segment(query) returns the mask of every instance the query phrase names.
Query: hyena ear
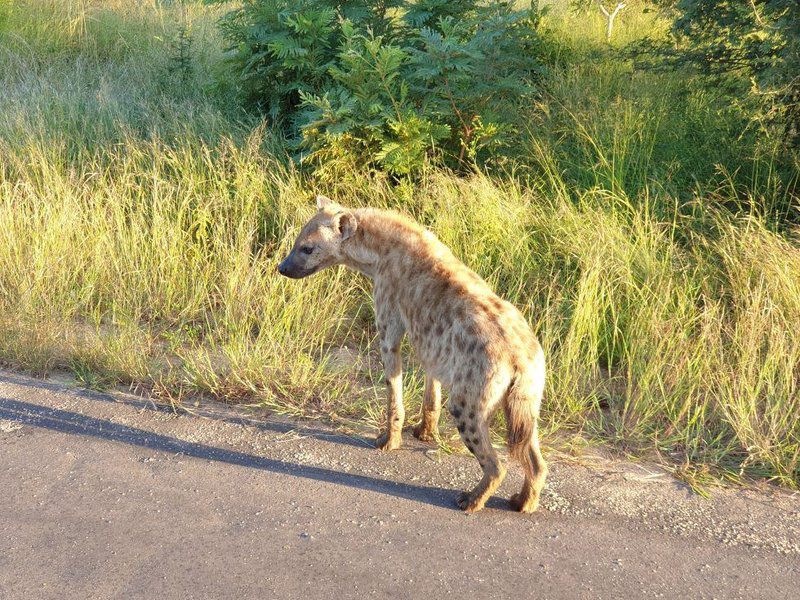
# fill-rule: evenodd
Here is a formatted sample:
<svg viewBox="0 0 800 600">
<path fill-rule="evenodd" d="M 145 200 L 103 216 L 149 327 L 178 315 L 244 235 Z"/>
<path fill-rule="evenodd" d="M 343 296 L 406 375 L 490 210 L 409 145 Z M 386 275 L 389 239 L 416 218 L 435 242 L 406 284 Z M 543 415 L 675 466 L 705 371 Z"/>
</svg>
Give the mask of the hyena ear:
<svg viewBox="0 0 800 600">
<path fill-rule="evenodd" d="M 336 204 L 332 199 L 320 194 L 316 196 L 316 201 L 318 210 L 323 210 L 329 207 L 337 206 Z"/>
<path fill-rule="evenodd" d="M 337 214 L 334 219 L 334 225 L 337 231 L 340 233 L 342 240 L 346 240 L 354 235 L 357 229 L 358 224 L 355 215 L 350 211 Z"/>
</svg>

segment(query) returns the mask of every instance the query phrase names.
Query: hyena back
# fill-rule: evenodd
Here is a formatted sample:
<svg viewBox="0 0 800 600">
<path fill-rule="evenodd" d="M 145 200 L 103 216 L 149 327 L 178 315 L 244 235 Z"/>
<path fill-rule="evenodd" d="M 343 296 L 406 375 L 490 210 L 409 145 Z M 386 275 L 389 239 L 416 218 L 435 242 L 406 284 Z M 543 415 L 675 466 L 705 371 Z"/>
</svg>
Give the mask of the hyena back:
<svg viewBox="0 0 800 600">
<path fill-rule="evenodd" d="M 373 279 L 376 319 L 388 390 L 387 430 L 376 441 L 381 451 L 399 448 L 405 413 L 402 400 L 400 343 L 407 333 L 427 375 L 421 418 L 413 434 L 423 441 L 437 437 L 442 384 L 450 389 L 449 409 L 465 444 L 479 462 L 484 474 L 477 487 L 458 496 L 458 505 L 468 513 L 480 510 L 502 482 L 506 471 L 491 443 L 489 427 L 491 417 L 501 405 L 505 412 L 509 453 L 521 462 L 525 476 L 522 490 L 509 499 L 513 509 L 527 513 L 536 510 L 548 469 L 539 448 L 537 423 L 545 377 L 545 359 L 540 345 L 518 309 L 496 296 L 487 284 L 453 255 L 434 235 L 408 218 L 393 212 L 368 208 L 349 210 L 320 195 L 317 214 L 303 227 L 289 255 L 279 265 L 280 274 L 299 279 L 332 265 L 343 264 Z"/>
</svg>

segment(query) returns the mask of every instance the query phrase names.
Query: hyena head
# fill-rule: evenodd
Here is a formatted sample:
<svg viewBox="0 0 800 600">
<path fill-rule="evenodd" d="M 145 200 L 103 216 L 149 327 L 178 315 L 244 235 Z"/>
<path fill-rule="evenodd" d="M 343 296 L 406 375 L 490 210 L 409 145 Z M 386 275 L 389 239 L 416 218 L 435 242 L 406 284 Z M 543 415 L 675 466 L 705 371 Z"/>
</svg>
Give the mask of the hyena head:
<svg viewBox="0 0 800 600">
<path fill-rule="evenodd" d="M 323 269 L 341 263 L 343 258 L 342 243 L 353 235 L 357 228 L 357 222 L 353 213 L 326 197 L 319 195 L 317 199 L 318 212 L 302 229 L 297 238 L 290 253 L 278 266 L 278 271 L 284 276 L 296 279 L 307 277 Z"/>
</svg>

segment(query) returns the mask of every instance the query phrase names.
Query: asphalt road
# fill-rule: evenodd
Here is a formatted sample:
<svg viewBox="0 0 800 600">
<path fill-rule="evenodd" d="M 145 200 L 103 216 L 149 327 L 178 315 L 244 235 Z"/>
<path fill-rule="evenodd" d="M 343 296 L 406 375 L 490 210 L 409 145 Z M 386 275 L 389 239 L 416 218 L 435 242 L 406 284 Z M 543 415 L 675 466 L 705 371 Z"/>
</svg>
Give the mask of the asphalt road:
<svg viewBox="0 0 800 600">
<path fill-rule="evenodd" d="M 719 491 L 706 501 L 655 467 L 586 457 L 580 463 L 551 457 L 551 476 L 539 513 L 524 517 L 506 509 L 505 500 L 520 483 L 516 468 L 484 512 L 467 517 L 455 508 L 455 493 L 478 480 L 477 464 L 467 456 L 441 454 L 407 436 L 407 447 L 385 456 L 373 450 L 366 438 L 341 435 L 320 425 L 209 405 L 200 407 L 194 415 L 178 414 L 131 395 L 90 393 L 14 374 L 0 372 L 0 598 L 179 598 L 530 598 L 800 598 L 800 496 L 773 489 Z"/>
</svg>

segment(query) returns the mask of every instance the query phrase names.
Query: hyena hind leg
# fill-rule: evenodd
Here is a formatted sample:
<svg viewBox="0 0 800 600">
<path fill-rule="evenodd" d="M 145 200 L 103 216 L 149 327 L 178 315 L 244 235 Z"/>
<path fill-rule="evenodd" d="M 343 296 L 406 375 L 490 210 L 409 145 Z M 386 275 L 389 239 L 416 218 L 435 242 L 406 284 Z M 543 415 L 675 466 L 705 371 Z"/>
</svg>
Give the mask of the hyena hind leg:
<svg viewBox="0 0 800 600">
<path fill-rule="evenodd" d="M 477 408 L 472 408 L 456 402 L 451 407 L 451 411 L 456 421 L 462 440 L 478 461 L 483 472 L 483 476 L 475 488 L 468 492 L 462 492 L 458 497 L 457 502 L 460 508 L 469 515 L 482 509 L 487 501 L 494 493 L 501 484 L 506 474 L 506 470 L 501 462 L 498 453 L 491 444 L 488 419 Z M 473 407 L 480 406 L 476 402 Z"/>
<path fill-rule="evenodd" d="M 430 376 L 426 376 L 426 383 L 423 403 L 420 415 L 420 422 L 413 428 L 413 435 L 421 441 L 432 441 L 438 438 L 439 434 L 438 429 L 438 422 L 441 409 L 441 385 L 439 381 Z"/>
<path fill-rule="evenodd" d="M 547 465 L 541 453 L 538 438 L 538 426 L 534 423 L 531 437 L 523 443 L 521 447 L 512 449 L 513 454 L 517 457 L 521 464 L 524 472 L 524 481 L 521 491 L 511 496 L 509 503 L 512 509 L 524 513 L 531 513 L 537 510 L 539 503 L 541 492 L 544 486 L 548 471 Z"/>
</svg>

